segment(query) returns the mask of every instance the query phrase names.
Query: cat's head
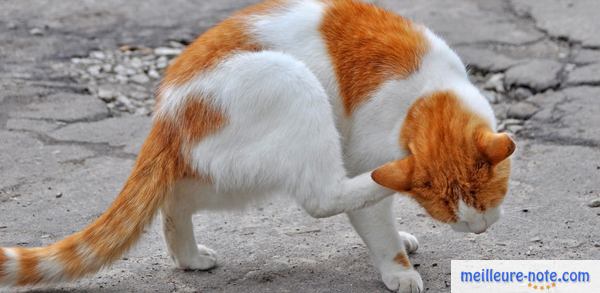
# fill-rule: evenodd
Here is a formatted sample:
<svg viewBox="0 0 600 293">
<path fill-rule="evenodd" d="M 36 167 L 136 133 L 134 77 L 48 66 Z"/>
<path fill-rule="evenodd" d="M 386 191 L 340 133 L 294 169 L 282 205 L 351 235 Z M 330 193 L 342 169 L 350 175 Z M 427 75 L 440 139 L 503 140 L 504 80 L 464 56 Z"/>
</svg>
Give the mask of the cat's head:
<svg viewBox="0 0 600 293">
<path fill-rule="evenodd" d="M 464 107 L 452 92 L 441 92 L 422 98 L 413 105 L 409 111 L 402 130 L 400 142 L 410 154 L 405 158 L 384 165 L 373 172 L 372 177 L 377 183 L 394 190 L 411 195 L 434 219 L 450 224 L 455 231 L 482 233 L 501 216 L 500 205 L 507 193 L 510 170 L 510 156 L 516 148 L 515 143 L 508 134 L 493 132 L 488 123 Z"/>
</svg>

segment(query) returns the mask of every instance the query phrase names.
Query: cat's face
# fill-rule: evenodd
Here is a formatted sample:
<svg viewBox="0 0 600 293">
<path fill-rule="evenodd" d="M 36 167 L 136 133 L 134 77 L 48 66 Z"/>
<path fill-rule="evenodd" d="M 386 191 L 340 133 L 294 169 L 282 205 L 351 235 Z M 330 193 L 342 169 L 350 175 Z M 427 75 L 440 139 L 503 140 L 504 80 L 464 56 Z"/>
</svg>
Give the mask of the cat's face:
<svg viewBox="0 0 600 293">
<path fill-rule="evenodd" d="M 411 188 L 407 191 L 434 219 L 450 224 L 455 231 L 481 233 L 498 220 L 501 214 L 500 205 L 507 193 L 510 170 L 510 158 L 494 165 L 485 161 L 477 162 L 466 162 L 463 166 L 457 165 L 452 167 L 453 171 L 449 172 L 433 169 L 431 165 L 415 163 Z M 456 170 L 461 167 L 465 170 Z"/>
<path fill-rule="evenodd" d="M 373 172 L 372 176 L 375 181 L 384 186 L 410 195 L 435 219 L 451 225 L 455 231 L 482 233 L 501 216 L 500 205 L 507 193 L 510 170 L 510 157 L 516 146 L 508 134 L 495 133 L 484 123 L 470 112 L 459 105 L 451 94 L 443 94 L 437 97 L 429 97 L 425 102 L 417 103 L 417 108 L 409 111 L 403 131 L 403 140 L 411 154 L 404 159 L 386 164 Z M 435 109 L 447 109 L 442 113 Z M 410 128 L 413 123 L 418 126 Z"/>
</svg>

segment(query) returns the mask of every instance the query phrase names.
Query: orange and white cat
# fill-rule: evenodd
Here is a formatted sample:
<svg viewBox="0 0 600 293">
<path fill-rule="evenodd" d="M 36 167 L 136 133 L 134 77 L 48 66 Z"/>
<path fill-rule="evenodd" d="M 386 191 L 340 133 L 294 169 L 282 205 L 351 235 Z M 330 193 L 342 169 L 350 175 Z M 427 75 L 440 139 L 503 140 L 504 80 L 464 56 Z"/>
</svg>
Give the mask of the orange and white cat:
<svg viewBox="0 0 600 293">
<path fill-rule="evenodd" d="M 258 197 L 287 193 L 312 216 L 323 218 L 345 212 L 367 246 L 387 288 L 399 292 L 423 292 L 422 280 L 409 262 L 407 254 L 418 248 L 417 238 L 405 232 L 397 232 L 392 212 L 392 194 L 397 191 L 411 196 L 434 218 L 460 231 L 481 233 L 499 218 L 501 203 L 507 191 L 511 155 L 516 146 L 508 135 L 495 133 L 495 118 L 489 103 L 469 81 L 464 65 L 450 48 L 428 29 L 372 5 L 350 0 L 276 0 L 262 3 L 241 11 L 205 33 L 186 49 L 169 67 L 157 96 L 157 106 L 151 131 L 140 153 L 134 169 L 119 196 L 102 216 L 83 230 L 45 248 L 0 248 L 0 284 L 14 286 L 72 280 L 97 271 L 117 259 L 139 239 L 143 231 L 160 209 L 169 253 L 179 268 L 205 270 L 215 267 L 217 259 L 213 250 L 195 243 L 191 215 L 200 210 L 237 208 Z"/>
</svg>

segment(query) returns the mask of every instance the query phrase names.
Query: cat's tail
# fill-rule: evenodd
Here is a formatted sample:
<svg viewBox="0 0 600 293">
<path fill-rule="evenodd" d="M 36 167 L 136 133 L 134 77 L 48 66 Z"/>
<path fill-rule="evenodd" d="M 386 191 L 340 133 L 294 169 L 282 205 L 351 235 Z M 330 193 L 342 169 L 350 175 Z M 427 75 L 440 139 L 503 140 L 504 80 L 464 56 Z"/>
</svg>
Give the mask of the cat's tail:
<svg viewBox="0 0 600 293">
<path fill-rule="evenodd" d="M 96 272 L 116 260 L 132 246 L 140 237 L 145 227 L 149 225 L 157 211 L 171 191 L 174 181 L 182 175 L 182 170 L 178 137 L 170 127 L 164 124 L 156 123 L 143 146 L 134 168 L 120 194 L 104 214 L 80 232 L 71 235 L 60 241 L 46 247 L 30 248 L 0 248 L 0 286 L 19 286 L 72 280 Z"/>
</svg>

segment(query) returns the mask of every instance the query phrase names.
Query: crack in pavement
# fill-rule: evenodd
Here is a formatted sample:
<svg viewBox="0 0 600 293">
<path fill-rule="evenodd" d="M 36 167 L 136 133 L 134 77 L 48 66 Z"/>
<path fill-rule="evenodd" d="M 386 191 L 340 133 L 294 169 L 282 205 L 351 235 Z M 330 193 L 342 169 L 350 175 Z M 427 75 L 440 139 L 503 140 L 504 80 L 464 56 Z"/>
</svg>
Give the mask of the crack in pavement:
<svg viewBox="0 0 600 293">
<path fill-rule="evenodd" d="M 59 140 L 52 137 L 46 134 L 30 130 L 12 130 L 20 133 L 25 133 L 30 135 L 34 138 L 40 141 L 45 145 L 50 146 L 72 146 L 72 145 L 84 147 L 86 149 L 91 151 L 97 155 L 90 157 L 85 159 L 95 158 L 103 156 L 107 156 L 111 157 L 127 159 L 134 159 L 138 156 L 136 154 L 130 153 L 124 151 L 125 145 L 121 146 L 114 146 L 107 142 L 99 143 L 69 140 Z"/>
</svg>

